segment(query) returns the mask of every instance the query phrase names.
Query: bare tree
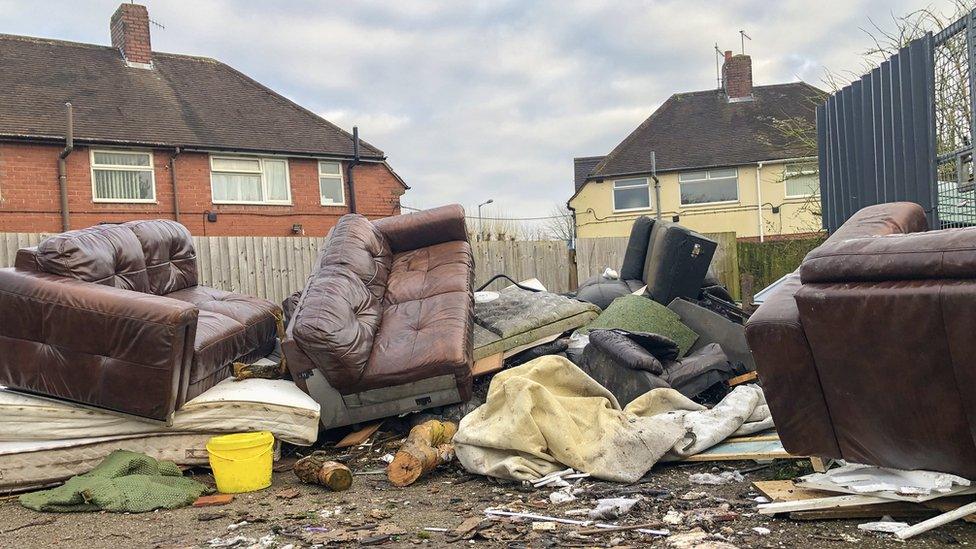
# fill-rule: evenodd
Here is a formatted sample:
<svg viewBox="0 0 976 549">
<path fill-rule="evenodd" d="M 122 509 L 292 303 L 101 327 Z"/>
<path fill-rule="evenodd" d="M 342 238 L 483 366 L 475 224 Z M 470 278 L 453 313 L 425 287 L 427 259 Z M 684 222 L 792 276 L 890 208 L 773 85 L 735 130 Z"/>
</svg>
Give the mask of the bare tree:
<svg viewBox="0 0 976 549">
<path fill-rule="evenodd" d="M 549 211 L 550 219 L 546 220 L 544 227 L 545 239 L 570 241 L 575 237 L 575 224 L 574 217 L 565 204 L 561 203 L 555 203 Z"/>
</svg>

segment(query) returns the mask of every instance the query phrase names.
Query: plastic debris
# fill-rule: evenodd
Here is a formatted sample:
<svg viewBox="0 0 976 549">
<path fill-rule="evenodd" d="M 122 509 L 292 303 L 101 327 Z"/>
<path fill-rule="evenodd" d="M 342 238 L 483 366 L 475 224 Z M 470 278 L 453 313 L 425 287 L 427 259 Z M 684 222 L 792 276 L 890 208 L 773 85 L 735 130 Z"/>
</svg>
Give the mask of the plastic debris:
<svg viewBox="0 0 976 549">
<path fill-rule="evenodd" d="M 895 533 L 909 527 L 908 523 L 893 521 L 890 517 L 886 516 L 879 521 L 865 523 L 857 525 L 859 530 L 866 531 L 884 533 Z"/>
<path fill-rule="evenodd" d="M 761 527 L 753 527 L 751 530 L 756 533 L 763 536 L 768 535 L 772 532 L 769 528 Z"/>
<path fill-rule="evenodd" d="M 737 471 L 726 471 L 718 474 L 710 473 L 705 473 L 691 474 L 688 479 L 690 482 L 698 484 L 717 485 L 726 484 L 732 482 L 741 482 L 745 480 L 742 474 Z"/>
<path fill-rule="evenodd" d="M 597 500 L 597 506 L 593 509 L 589 511 L 588 516 L 591 519 L 607 519 L 616 518 L 622 515 L 629 513 L 640 500 L 636 498 L 609 498 Z"/>
</svg>

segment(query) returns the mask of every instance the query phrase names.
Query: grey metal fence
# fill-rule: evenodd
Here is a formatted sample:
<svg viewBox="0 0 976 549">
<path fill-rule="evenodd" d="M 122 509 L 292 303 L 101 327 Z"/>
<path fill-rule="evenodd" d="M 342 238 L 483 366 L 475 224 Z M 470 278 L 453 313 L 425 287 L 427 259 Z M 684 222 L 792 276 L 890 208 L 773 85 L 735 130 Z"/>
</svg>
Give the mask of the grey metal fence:
<svg viewBox="0 0 976 549">
<path fill-rule="evenodd" d="M 826 229 L 832 232 L 860 208 L 877 203 L 906 200 L 922 204 L 933 226 L 937 222 L 936 163 L 933 98 L 933 36 L 929 33 L 909 44 L 869 73 L 831 96 L 817 111 L 818 139 L 823 222 Z"/>
<path fill-rule="evenodd" d="M 976 73 L 971 66 L 976 57 L 976 10 L 935 34 L 929 33 L 911 42 L 871 72 L 834 94 L 818 109 L 817 118 L 823 221 L 826 229 L 833 231 L 858 209 L 871 204 L 901 200 L 917 202 L 924 207 L 932 227 L 976 226 L 976 187 L 974 183 L 973 146 L 976 141 L 975 104 Z"/>
</svg>

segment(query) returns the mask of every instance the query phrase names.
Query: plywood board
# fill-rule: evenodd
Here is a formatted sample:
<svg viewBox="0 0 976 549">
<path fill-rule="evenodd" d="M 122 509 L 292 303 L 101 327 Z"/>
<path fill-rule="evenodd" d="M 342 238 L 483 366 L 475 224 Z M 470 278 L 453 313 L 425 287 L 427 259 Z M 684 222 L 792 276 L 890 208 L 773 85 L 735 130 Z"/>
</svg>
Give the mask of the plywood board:
<svg viewBox="0 0 976 549">
<path fill-rule="evenodd" d="M 728 440 L 698 454 L 689 457 L 684 461 L 693 462 L 738 460 L 800 459 L 804 456 L 793 456 L 786 451 L 777 437 L 775 440 L 756 440 L 740 441 Z"/>
<path fill-rule="evenodd" d="M 358 430 L 348 434 L 335 445 L 336 448 L 343 448 L 357 446 L 365 442 L 378 430 L 382 423 L 382 421 L 377 421 L 366 426 Z"/>
<path fill-rule="evenodd" d="M 798 520 L 853 519 L 860 519 L 879 518 L 886 515 L 898 518 L 918 518 L 931 516 L 934 511 L 916 504 L 901 502 L 888 502 L 869 505 L 862 505 L 790 512 L 788 517 Z M 837 495 L 831 492 L 804 488 L 796 486 L 792 480 L 755 481 L 752 485 L 773 502 L 792 502 L 832 497 Z"/>
<path fill-rule="evenodd" d="M 472 367 L 472 376 L 477 377 L 496 372 L 502 369 L 504 365 L 504 353 L 498 353 L 476 360 Z"/>
</svg>

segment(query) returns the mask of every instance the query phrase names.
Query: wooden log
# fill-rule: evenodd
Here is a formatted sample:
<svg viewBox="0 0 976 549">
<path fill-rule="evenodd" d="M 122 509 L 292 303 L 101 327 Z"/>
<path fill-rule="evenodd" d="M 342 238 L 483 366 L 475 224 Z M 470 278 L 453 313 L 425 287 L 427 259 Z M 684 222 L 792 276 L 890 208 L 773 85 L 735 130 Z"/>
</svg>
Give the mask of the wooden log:
<svg viewBox="0 0 976 549">
<path fill-rule="evenodd" d="M 344 491 L 351 487 L 353 475 L 349 468 L 340 463 L 328 460 L 324 452 L 312 452 L 314 453 L 297 461 L 293 468 L 296 475 L 303 483 L 323 485 L 333 491 Z"/>
<path fill-rule="evenodd" d="M 394 486 L 402 487 L 408 486 L 441 464 L 453 459 L 454 451 L 452 441 L 457 429 L 456 423 L 431 420 L 412 428 L 405 441 L 387 468 L 387 477 Z"/>
</svg>

